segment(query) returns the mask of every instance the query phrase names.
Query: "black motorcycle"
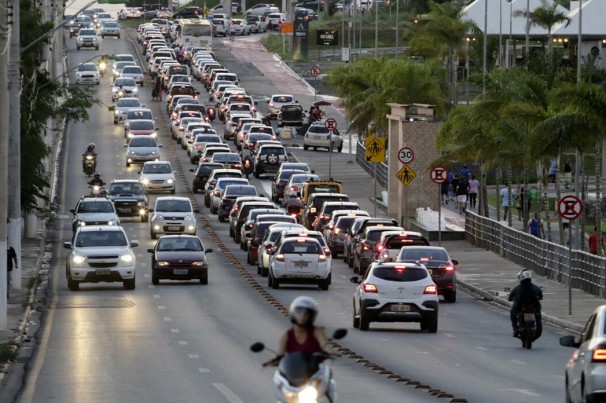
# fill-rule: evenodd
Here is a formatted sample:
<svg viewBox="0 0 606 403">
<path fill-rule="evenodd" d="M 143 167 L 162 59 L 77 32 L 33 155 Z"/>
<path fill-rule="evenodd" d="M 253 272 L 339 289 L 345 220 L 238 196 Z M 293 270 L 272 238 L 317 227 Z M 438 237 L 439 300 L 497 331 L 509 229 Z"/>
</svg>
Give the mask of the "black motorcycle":
<svg viewBox="0 0 606 403">
<path fill-rule="evenodd" d="M 537 331 L 536 310 L 532 307 L 524 307 L 518 315 L 518 330 L 517 337 L 521 339 L 523 348 L 530 349 L 532 348 L 532 343 L 540 336 Z"/>
<path fill-rule="evenodd" d="M 88 154 L 84 154 L 83 157 L 83 170 L 86 175 L 90 177 L 92 175 L 93 175 L 96 170 L 96 157 L 93 155 Z"/>
<path fill-rule="evenodd" d="M 243 159 L 242 167 L 242 171 L 243 173 L 246 177 L 246 179 L 249 179 L 249 175 L 253 173 L 253 164 L 252 159 L 248 156 Z"/>
<path fill-rule="evenodd" d="M 207 115 L 211 123 L 212 122 L 216 119 L 216 108 L 214 105 L 210 105 L 208 106 L 207 107 Z"/>
</svg>

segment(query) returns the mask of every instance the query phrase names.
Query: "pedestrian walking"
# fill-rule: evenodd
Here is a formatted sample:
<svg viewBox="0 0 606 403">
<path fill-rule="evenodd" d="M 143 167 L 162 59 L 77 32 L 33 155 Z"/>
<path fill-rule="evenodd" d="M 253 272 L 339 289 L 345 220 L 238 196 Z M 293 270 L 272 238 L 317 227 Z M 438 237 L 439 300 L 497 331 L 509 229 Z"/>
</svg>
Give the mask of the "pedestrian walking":
<svg viewBox="0 0 606 403">
<path fill-rule="evenodd" d="M 455 174 L 454 177 L 451 182 L 451 193 L 452 197 L 451 198 L 454 202 L 455 200 L 455 207 L 457 204 L 456 205 L 457 195 L 457 190 L 460 182 L 460 178 L 458 174 Z"/>
<path fill-rule="evenodd" d="M 544 233 L 543 223 L 538 213 L 539 212 L 535 212 L 533 217 L 529 220 L 528 226 L 530 234 L 540 239 L 544 239 L 545 238 Z"/>
<path fill-rule="evenodd" d="M 573 170 L 570 161 L 567 160 L 564 165 L 563 169 L 564 185 L 566 189 L 569 189 L 572 181 L 572 174 Z"/>
<path fill-rule="evenodd" d="M 7 249 L 7 298 L 9 298 L 12 280 L 12 275 L 13 267 L 18 269 L 18 260 L 17 255 L 15 250 L 12 246 L 8 246 Z"/>
<path fill-rule="evenodd" d="M 518 218 L 521 222 L 523 219 L 523 214 L 524 204 L 526 201 L 527 205 L 527 211 L 529 211 L 530 213 L 531 207 L 531 199 L 527 196 L 524 185 L 519 188 L 519 192 L 515 199 L 516 199 L 516 207 L 518 214 Z"/>
<path fill-rule="evenodd" d="M 449 195 L 449 190 L 450 186 L 447 180 L 440 185 L 441 196 L 442 204 L 448 205 Z"/>
<path fill-rule="evenodd" d="M 597 228 L 595 225 L 593 231 L 590 235 L 588 239 L 588 242 L 590 253 L 596 255 L 598 254 L 598 237 Z M 602 235 L 600 236 L 601 240 L 601 247 L 603 251 L 605 249 L 605 245 L 604 236 Z"/>
<path fill-rule="evenodd" d="M 509 212 L 510 205 L 511 205 L 509 197 L 509 184 L 505 184 L 507 185 L 500 191 L 500 196 L 502 200 L 503 214 L 503 220 L 507 220 L 507 219 Z M 515 189 L 511 188 L 511 197 L 515 199 L 516 193 Z"/>
<path fill-rule="evenodd" d="M 549 173 L 548 176 L 548 183 L 555 183 L 556 179 L 557 169 L 557 161 L 558 160 L 554 159 L 550 161 Z"/>
<path fill-rule="evenodd" d="M 476 208 L 476 204 L 477 196 L 479 192 L 479 181 L 477 180 L 475 175 L 471 175 L 471 179 L 469 181 L 469 193 L 468 195 L 469 205 L 472 209 Z"/>
<path fill-rule="evenodd" d="M 467 181 L 471 180 L 470 179 L 471 171 L 469 170 L 467 165 L 463 165 L 463 168 L 461 169 L 459 174 L 461 179 Z"/>
<path fill-rule="evenodd" d="M 457 195 L 457 206 L 461 214 L 464 214 L 466 210 L 468 196 L 469 190 L 469 185 L 468 181 L 463 178 L 460 178 L 457 187 L 456 191 Z"/>
</svg>

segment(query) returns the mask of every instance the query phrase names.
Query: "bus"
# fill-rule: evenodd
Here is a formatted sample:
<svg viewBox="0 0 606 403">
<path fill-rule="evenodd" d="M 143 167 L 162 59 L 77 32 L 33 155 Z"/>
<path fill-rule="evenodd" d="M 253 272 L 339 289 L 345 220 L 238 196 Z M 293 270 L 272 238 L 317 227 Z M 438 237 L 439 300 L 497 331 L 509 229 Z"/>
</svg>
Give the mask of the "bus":
<svg viewBox="0 0 606 403">
<path fill-rule="evenodd" d="M 212 49 L 212 25 L 207 19 L 178 19 L 176 29 L 177 37 L 175 43 L 178 45 L 198 47 L 202 47 Z"/>
</svg>

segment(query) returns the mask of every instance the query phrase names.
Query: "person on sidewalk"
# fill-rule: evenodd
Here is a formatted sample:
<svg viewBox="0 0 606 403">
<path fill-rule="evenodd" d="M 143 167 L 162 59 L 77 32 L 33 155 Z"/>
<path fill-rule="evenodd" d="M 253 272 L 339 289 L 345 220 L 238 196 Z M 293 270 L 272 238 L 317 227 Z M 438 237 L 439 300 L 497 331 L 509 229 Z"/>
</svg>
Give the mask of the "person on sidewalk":
<svg viewBox="0 0 606 403">
<path fill-rule="evenodd" d="M 500 196 L 502 200 L 503 214 L 503 220 L 506 221 L 508 217 L 510 207 L 509 192 L 509 184 L 505 184 L 507 185 L 500 191 Z M 515 199 L 516 193 L 515 188 L 514 190 L 512 187 L 511 192 L 511 197 Z"/>
<path fill-rule="evenodd" d="M 527 211 L 530 212 L 531 208 L 531 199 L 527 197 L 527 194 L 523 185 L 519 189 L 519 193 L 515 198 L 517 202 L 516 204 L 516 208 L 518 213 L 518 220 L 522 221 L 523 219 L 523 214 L 524 204 L 526 201 L 527 205 Z"/>
<path fill-rule="evenodd" d="M 548 183 L 554 183 L 555 185 L 557 170 L 557 161 L 558 160 L 554 159 L 550 161 L 550 164 L 548 178 Z"/>
<path fill-rule="evenodd" d="M 544 239 L 544 232 L 543 223 L 540 217 L 539 216 L 538 212 L 535 212 L 533 217 L 529 220 L 528 226 L 530 234 L 540 239 Z"/>
<path fill-rule="evenodd" d="M 12 246 L 8 246 L 7 251 L 7 298 L 9 298 L 12 280 L 12 275 L 13 267 L 18 269 L 18 262 L 17 255 L 15 250 Z M 14 262 L 14 267 L 13 265 Z"/>
<path fill-rule="evenodd" d="M 447 205 L 450 196 L 449 193 L 450 185 L 447 180 L 440 185 L 440 188 L 442 204 Z"/>
<path fill-rule="evenodd" d="M 463 165 L 463 167 L 460 171 L 459 175 L 460 175 L 461 180 L 469 181 L 470 179 L 471 172 L 468 167 L 467 165 Z"/>
<path fill-rule="evenodd" d="M 571 163 L 567 160 L 564 165 L 563 172 L 564 181 L 564 185 L 566 189 L 569 189 L 572 181 L 572 177 L 573 169 Z"/>
<path fill-rule="evenodd" d="M 534 308 L 536 321 L 536 329 L 535 340 L 541 336 L 542 332 L 542 325 L 541 304 L 540 302 L 543 298 L 543 294 L 541 288 L 533 284 L 532 283 L 532 275 L 530 271 L 525 268 L 518 273 L 518 278 L 520 284 L 512 289 L 509 295 L 508 300 L 513 302 L 510 312 L 510 318 L 513 330 L 513 337 L 518 337 L 518 319 L 517 317 L 524 307 L 530 307 Z"/>
<path fill-rule="evenodd" d="M 455 174 L 451 182 L 451 195 L 452 195 L 451 199 L 455 202 L 455 206 L 457 206 L 457 192 L 460 181 L 459 175 Z"/>
<path fill-rule="evenodd" d="M 598 254 L 598 237 L 597 228 L 595 225 L 593 231 L 590 235 L 588 239 L 588 242 L 590 253 L 596 255 Z M 601 236 L 601 246 L 602 250 L 606 249 L 605 245 L 604 236 Z"/>
<path fill-rule="evenodd" d="M 457 195 L 457 206 L 461 214 L 464 214 L 466 210 L 468 196 L 469 190 L 469 184 L 465 178 L 461 177 L 458 184 L 456 191 Z"/>
<path fill-rule="evenodd" d="M 471 175 L 471 179 L 469 181 L 469 192 L 468 197 L 469 201 L 469 205 L 471 209 L 475 209 L 476 208 L 476 204 L 477 196 L 479 192 L 479 181 L 477 180 L 475 175 Z"/>
</svg>

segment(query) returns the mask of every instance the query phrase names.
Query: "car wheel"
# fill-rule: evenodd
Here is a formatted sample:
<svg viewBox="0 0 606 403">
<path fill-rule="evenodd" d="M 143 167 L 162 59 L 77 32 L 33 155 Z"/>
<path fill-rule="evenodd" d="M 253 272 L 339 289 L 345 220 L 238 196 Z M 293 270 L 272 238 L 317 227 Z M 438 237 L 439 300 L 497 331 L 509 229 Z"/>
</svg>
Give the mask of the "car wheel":
<svg viewBox="0 0 606 403">
<path fill-rule="evenodd" d="M 354 303 L 353 314 L 353 327 L 355 328 L 359 328 L 360 326 L 360 319 L 361 318 L 357 317 L 356 318 L 355 305 Z"/>
<path fill-rule="evenodd" d="M 190 158 L 190 163 L 193 164 L 195 164 L 195 161 L 193 157 Z M 194 192 L 195 194 L 195 191 Z"/>
<path fill-rule="evenodd" d="M 342 144 L 337 148 L 339 149 L 337 149 L 339 153 L 342 152 L 343 145 Z"/>
<path fill-rule="evenodd" d="M 280 287 L 280 283 L 278 279 L 276 279 L 271 273 L 269 274 L 272 278 L 272 283 L 271 285 L 272 289 L 279 289 Z"/>
<path fill-rule="evenodd" d="M 150 236 L 152 240 L 158 239 L 157 238 L 157 236 L 154 232 L 150 231 Z"/>
<path fill-rule="evenodd" d="M 97 46 L 96 45 L 95 50 L 99 50 L 99 46 Z"/>
<path fill-rule="evenodd" d="M 148 222 L 149 218 L 148 214 L 145 214 L 141 216 L 141 222 Z"/>
<path fill-rule="evenodd" d="M 269 273 L 268 276 L 268 287 L 272 287 L 273 279 L 271 273 Z"/>
<path fill-rule="evenodd" d="M 225 218 L 222 216 L 220 214 L 218 218 L 219 222 L 223 223 L 225 222 Z"/>
<path fill-rule="evenodd" d="M 257 267 L 257 273 L 258 275 L 262 275 L 262 269 L 263 271 L 262 267 L 258 266 Z"/>
<path fill-rule="evenodd" d="M 209 284 L 208 283 L 208 278 L 207 276 L 205 277 L 200 278 L 200 284 L 205 285 Z"/>
<path fill-rule="evenodd" d="M 211 205 L 210 210 L 211 214 L 217 214 L 217 209 L 213 206 L 215 205 Z"/>
<path fill-rule="evenodd" d="M 71 275 L 70 275 L 67 280 L 68 284 L 68 288 L 72 291 L 78 291 L 79 289 L 79 281 L 71 279 Z"/>
<path fill-rule="evenodd" d="M 255 170 L 253 174 L 255 178 L 260 178 L 260 174 L 259 174 L 258 170 Z"/>
<path fill-rule="evenodd" d="M 103 40 L 105 37 L 104 35 L 101 36 Z"/>
<path fill-rule="evenodd" d="M 455 303 L 456 301 L 456 291 L 450 291 L 446 293 L 445 292 L 444 298 L 445 302 L 451 303 Z"/>
<path fill-rule="evenodd" d="M 305 145 L 303 146 L 304 150 L 308 150 L 309 146 Z"/>
<path fill-rule="evenodd" d="M 176 189 L 174 187 L 170 192 L 171 194 L 175 194 L 176 193 Z"/>
<path fill-rule="evenodd" d="M 210 207 L 210 201 L 208 197 L 205 197 L 204 203 L 206 208 Z"/>
<path fill-rule="evenodd" d="M 243 249 L 244 251 L 248 251 L 249 249 L 248 244 L 245 240 L 245 242 L 243 242 Z"/>
<path fill-rule="evenodd" d="M 437 314 L 433 314 L 430 318 L 422 320 L 421 323 L 421 330 L 430 333 L 436 333 L 438 328 L 438 318 Z"/>
<path fill-rule="evenodd" d="M 127 289 L 130 290 L 134 290 L 136 287 L 135 278 L 131 278 L 133 279 L 124 280 L 123 282 L 123 286 Z"/>
<path fill-rule="evenodd" d="M 119 35 L 116 37 L 119 39 L 122 37 Z"/>
<path fill-rule="evenodd" d="M 267 268 L 262 268 L 262 273 L 261 273 L 263 277 L 268 277 L 269 273 L 269 269 Z"/>
<path fill-rule="evenodd" d="M 160 283 L 159 277 L 155 275 L 152 274 L 152 284 L 155 285 L 159 285 Z"/>
<path fill-rule="evenodd" d="M 126 167 L 130 167 L 130 163 L 128 162 L 126 162 Z"/>
<path fill-rule="evenodd" d="M 229 232 L 229 236 L 233 238 L 234 236 L 234 231 L 231 225 L 230 224 Z"/>
<path fill-rule="evenodd" d="M 80 48 L 81 47 L 77 46 L 77 50 L 80 50 Z"/>
<path fill-rule="evenodd" d="M 368 331 L 369 329 L 370 322 L 369 317 L 368 319 L 364 313 L 364 311 L 361 307 L 360 313 L 359 324 L 359 329 L 362 331 Z"/>
<path fill-rule="evenodd" d="M 320 280 L 319 283 L 319 288 L 322 290 L 327 291 L 329 288 L 331 281 L 331 276 L 329 273 L 329 276 L 324 280 Z"/>
</svg>

